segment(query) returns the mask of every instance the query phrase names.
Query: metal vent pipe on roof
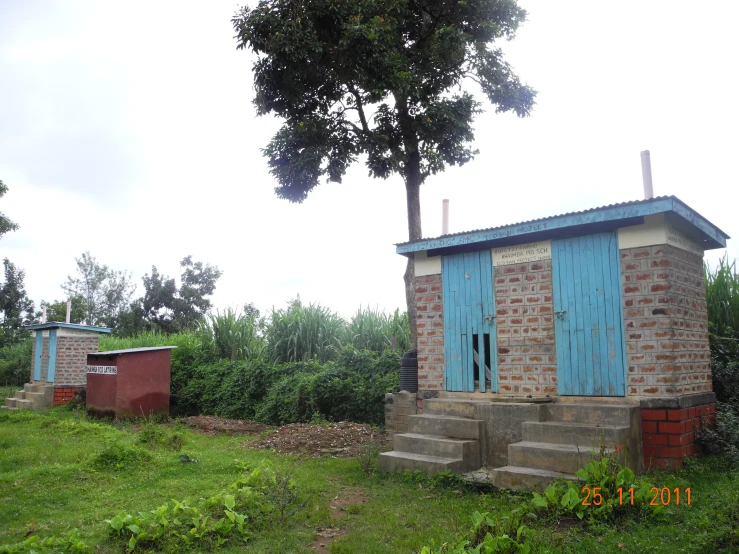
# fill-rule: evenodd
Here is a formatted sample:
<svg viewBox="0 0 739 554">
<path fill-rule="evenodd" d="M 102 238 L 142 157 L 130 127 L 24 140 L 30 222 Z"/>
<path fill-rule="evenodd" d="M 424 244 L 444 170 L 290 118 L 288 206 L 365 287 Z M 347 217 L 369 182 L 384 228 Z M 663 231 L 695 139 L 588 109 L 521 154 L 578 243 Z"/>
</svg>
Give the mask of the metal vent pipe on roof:
<svg viewBox="0 0 739 554">
<path fill-rule="evenodd" d="M 449 199 L 443 199 L 442 220 L 442 235 L 445 235 L 449 233 Z"/>
<path fill-rule="evenodd" d="M 71 313 L 71 299 L 67 301 L 66 319 L 66 323 L 70 323 Z"/>
<path fill-rule="evenodd" d="M 651 158 L 649 149 L 641 152 L 641 160 L 643 181 L 644 195 L 644 200 L 652 199 L 654 196 L 653 189 L 651 165 Z"/>
</svg>

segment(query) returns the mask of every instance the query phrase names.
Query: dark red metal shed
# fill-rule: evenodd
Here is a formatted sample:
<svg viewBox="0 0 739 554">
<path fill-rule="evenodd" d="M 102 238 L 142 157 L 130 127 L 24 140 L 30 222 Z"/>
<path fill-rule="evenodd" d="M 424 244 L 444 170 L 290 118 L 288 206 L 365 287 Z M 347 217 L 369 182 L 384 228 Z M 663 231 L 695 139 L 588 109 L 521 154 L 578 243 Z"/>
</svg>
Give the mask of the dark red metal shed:
<svg viewBox="0 0 739 554">
<path fill-rule="evenodd" d="M 91 353 L 87 355 L 87 380 L 86 405 L 88 412 L 95 415 L 110 416 L 121 418 L 146 416 L 169 413 L 171 352 L 177 346 L 164 346 Z"/>
</svg>

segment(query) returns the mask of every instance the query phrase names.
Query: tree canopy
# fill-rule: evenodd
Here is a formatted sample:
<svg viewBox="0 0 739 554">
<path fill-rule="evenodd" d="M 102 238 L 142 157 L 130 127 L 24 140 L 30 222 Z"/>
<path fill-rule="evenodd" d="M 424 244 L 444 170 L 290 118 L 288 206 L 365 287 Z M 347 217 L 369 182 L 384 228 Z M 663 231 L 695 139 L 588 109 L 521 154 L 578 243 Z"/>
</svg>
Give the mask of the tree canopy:
<svg viewBox="0 0 739 554">
<path fill-rule="evenodd" d="M 371 176 L 384 178 L 399 172 L 409 184 L 420 185 L 428 176 L 443 170 L 447 165 L 460 165 L 470 161 L 476 152 L 468 145 L 473 139 L 472 121 L 482 105 L 459 85 L 476 82 L 498 112 L 514 111 L 519 117 L 528 115 L 534 103 L 534 90 L 521 83 L 498 49 L 491 46 L 498 39 L 511 39 L 527 13 L 513 0 L 357 0 L 350 2 L 315 0 L 306 3 L 292 0 L 262 0 L 255 9 L 243 8 L 232 20 L 237 33 L 238 48 L 250 47 L 259 56 L 253 68 L 258 114 L 274 113 L 286 121 L 264 151 L 272 173 L 278 182 L 277 196 L 301 203 L 322 177 L 339 183 L 348 166 L 363 153 Z"/>
<path fill-rule="evenodd" d="M 12 221 L 1 212 L 0 213 L 0 237 L 8 232 L 13 231 L 18 229 L 18 225 Z M 5 195 L 9 188 L 0 179 L 0 198 Z"/>
<path fill-rule="evenodd" d="M 187 256 L 180 262 L 181 276 L 179 289 L 174 279 L 161 274 L 153 265 L 151 273 L 143 276 L 144 295 L 130 304 L 130 309 L 121 315 L 119 328 L 116 334 L 131 335 L 146 329 L 172 333 L 195 327 L 196 323 L 202 320 L 211 307 L 210 297 L 215 290 L 217 281 L 223 273 L 217 267 L 193 261 L 191 256 Z"/>
<path fill-rule="evenodd" d="M 77 266 L 77 276 L 68 276 L 66 283 L 62 285 L 63 291 L 71 298 L 83 299 L 85 314 L 85 320 L 88 325 L 102 325 L 111 328 L 115 326 L 120 312 L 128 306 L 135 287 L 129 274 L 124 271 L 116 271 L 103 264 L 98 263 L 95 257 L 88 252 L 84 252 L 81 257 L 75 259 Z"/>
<path fill-rule="evenodd" d="M 470 90 L 480 91 L 498 112 L 513 112 L 520 117 L 528 116 L 534 104 L 535 91 L 520 81 L 495 42 L 512 39 L 527 13 L 513 0 L 309 0 L 261 0 L 254 9 L 243 7 L 232 19 L 239 50 L 249 48 L 258 56 L 253 67 L 256 94 L 254 102 L 258 115 L 273 114 L 285 121 L 264 150 L 271 173 L 277 181 L 276 195 L 293 202 L 303 202 L 321 178 L 340 183 L 348 167 L 362 156 L 371 176 L 385 179 L 395 173 L 402 177 L 406 188 L 409 240 L 421 239 L 420 187 L 426 179 L 450 166 L 467 164 L 478 152 L 470 146 L 474 138 L 472 122 L 483 106 Z M 411 333 L 415 343 L 415 304 L 413 260 L 409 258 L 405 279 Z"/>
<path fill-rule="evenodd" d="M 24 284 L 25 272 L 14 265 L 6 257 L 3 261 L 4 280 L 0 285 L 0 347 L 7 346 L 18 342 L 30 334 L 22 326 L 36 322 L 34 303 L 27 295 Z"/>
</svg>

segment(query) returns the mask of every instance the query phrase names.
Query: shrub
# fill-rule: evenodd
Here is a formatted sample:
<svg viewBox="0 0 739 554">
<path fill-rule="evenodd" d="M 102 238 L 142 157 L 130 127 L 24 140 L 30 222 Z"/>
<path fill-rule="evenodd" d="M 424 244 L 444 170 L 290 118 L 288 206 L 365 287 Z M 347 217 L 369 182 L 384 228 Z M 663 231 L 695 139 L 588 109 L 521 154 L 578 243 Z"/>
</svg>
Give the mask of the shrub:
<svg viewBox="0 0 739 554">
<path fill-rule="evenodd" d="M 392 315 L 388 315 L 384 312 L 361 307 L 354 315 L 346 328 L 344 344 L 351 345 L 360 350 L 369 350 L 377 353 L 381 353 L 392 346 L 392 340 L 395 336 L 395 349 L 402 351 L 410 349 L 411 342 L 410 337 L 410 330 L 407 313 L 401 313 L 396 309 Z"/>
<path fill-rule="evenodd" d="M 151 460 L 151 456 L 145 451 L 139 448 L 135 448 L 119 442 L 115 442 L 106 446 L 92 459 L 91 464 L 95 469 L 103 470 L 106 469 L 118 471 L 133 467 L 143 462 L 147 462 Z"/>
<path fill-rule="evenodd" d="M 298 373 L 284 377 L 272 386 L 263 402 L 256 409 L 255 419 L 261 422 L 276 425 L 283 425 L 298 422 L 309 422 L 315 412 L 311 400 L 311 387 L 316 375 L 311 373 Z"/>
<path fill-rule="evenodd" d="M 739 466 L 739 411 L 735 405 L 718 403 L 716 424 L 713 428 L 707 427 L 701 428 L 697 433 L 697 440 L 704 451 L 721 457 L 727 462 L 730 467 L 735 467 Z"/>
<path fill-rule="evenodd" d="M 139 433 L 138 442 L 147 445 L 151 448 L 161 447 L 169 450 L 180 451 L 185 442 L 184 436 L 182 433 L 170 431 L 160 425 L 155 424 L 151 421 L 147 421 L 142 427 Z"/>
<path fill-rule="evenodd" d="M 233 361 L 260 358 L 265 354 L 265 343 L 260 335 L 261 323 L 255 316 L 250 316 L 245 313 L 228 308 L 224 313 L 218 311 L 214 314 L 207 314 L 203 320 L 198 323 L 198 335 L 205 349 L 211 353 L 216 359 L 229 359 Z"/>
<path fill-rule="evenodd" d="M 708 315 L 712 333 L 720 337 L 736 337 L 736 333 L 739 332 L 739 277 L 736 266 L 736 261 L 729 263 L 727 255 L 719 261 L 719 265 L 713 270 L 706 264 L 704 269 Z"/>
<path fill-rule="evenodd" d="M 279 362 L 290 362 L 316 360 L 322 363 L 335 359 L 342 348 L 342 338 L 345 332 L 346 323 L 339 315 L 329 309 L 318 304 L 303 305 L 299 299 L 291 302 L 286 310 L 273 310 L 266 334 L 269 354 L 272 360 Z"/>
<path fill-rule="evenodd" d="M 21 386 L 29 381 L 30 377 L 32 357 L 32 339 L 28 339 L 20 343 L 0 349 L 0 385 L 6 385 Z"/>
</svg>

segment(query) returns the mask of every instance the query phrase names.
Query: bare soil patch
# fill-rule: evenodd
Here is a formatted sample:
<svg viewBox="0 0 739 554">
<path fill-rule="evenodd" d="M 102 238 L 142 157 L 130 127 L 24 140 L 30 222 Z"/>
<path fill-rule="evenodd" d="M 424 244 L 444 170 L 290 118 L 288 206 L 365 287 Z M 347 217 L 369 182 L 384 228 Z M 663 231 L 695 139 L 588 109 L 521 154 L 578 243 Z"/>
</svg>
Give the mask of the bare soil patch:
<svg viewBox="0 0 739 554">
<path fill-rule="evenodd" d="M 194 427 L 196 432 L 208 435 L 226 434 L 241 435 L 255 435 L 273 429 L 273 426 L 241 420 L 235 420 L 222 418 L 215 416 L 192 416 L 180 419 L 180 421 L 185 424 Z"/>
<path fill-rule="evenodd" d="M 340 520 L 350 514 L 358 514 L 361 510 L 361 505 L 367 501 L 367 496 L 361 491 L 354 489 L 344 489 L 341 493 L 334 498 L 330 503 L 331 512 L 330 517 L 334 522 L 331 527 L 317 529 L 316 538 L 311 548 L 319 554 L 328 554 L 332 543 L 339 537 L 343 535 L 346 531 L 340 527 Z"/>
<path fill-rule="evenodd" d="M 336 457 L 352 457 L 357 455 L 366 443 L 372 442 L 383 446 L 386 440 L 385 433 L 367 425 L 344 422 L 324 424 L 291 424 L 276 428 L 274 432 L 262 438 L 245 443 L 244 447 L 270 449 L 282 454 L 306 455 L 317 457 L 328 455 Z"/>
</svg>

